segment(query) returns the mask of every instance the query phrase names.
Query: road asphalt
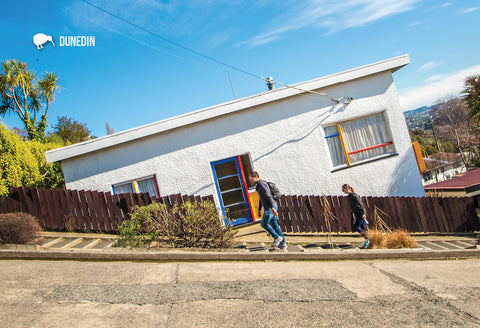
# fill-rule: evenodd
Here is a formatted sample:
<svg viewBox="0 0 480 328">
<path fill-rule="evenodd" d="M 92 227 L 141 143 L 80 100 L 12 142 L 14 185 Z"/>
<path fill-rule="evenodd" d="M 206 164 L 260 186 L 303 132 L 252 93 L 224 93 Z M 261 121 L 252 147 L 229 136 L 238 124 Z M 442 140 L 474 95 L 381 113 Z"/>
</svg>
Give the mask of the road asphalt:
<svg viewBox="0 0 480 328">
<path fill-rule="evenodd" d="M 44 232 L 42 241 L 37 245 L 0 245 L 0 259 L 24 259 L 69 260 L 132 261 L 263 261 L 348 260 L 402 259 L 419 259 L 417 260 L 480 258 L 480 249 L 477 243 L 477 233 L 441 234 L 412 234 L 418 247 L 409 249 L 359 249 L 364 240 L 357 234 L 313 234 L 289 233 L 285 234 L 288 246 L 288 250 L 268 249 L 272 241 L 258 223 L 238 229 L 235 247 L 223 250 L 213 249 L 187 249 L 155 248 L 143 249 L 115 247 L 116 235 L 89 233 L 55 232 Z"/>
</svg>

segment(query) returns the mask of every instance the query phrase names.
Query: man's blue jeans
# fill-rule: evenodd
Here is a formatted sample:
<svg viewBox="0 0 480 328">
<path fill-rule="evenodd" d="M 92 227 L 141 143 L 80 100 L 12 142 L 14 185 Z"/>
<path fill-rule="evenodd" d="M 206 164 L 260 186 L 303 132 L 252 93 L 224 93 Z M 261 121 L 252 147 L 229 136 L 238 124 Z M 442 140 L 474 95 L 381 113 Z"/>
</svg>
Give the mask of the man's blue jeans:
<svg viewBox="0 0 480 328">
<path fill-rule="evenodd" d="M 263 216 L 261 221 L 261 225 L 275 240 L 277 237 L 281 237 L 283 239 L 281 243 L 281 244 L 285 244 L 285 239 L 283 234 L 278 224 L 278 221 L 276 216 L 274 216 L 271 208 L 265 208 L 264 211 Z M 274 206 L 275 210 L 277 210 L 279 206 L 275 205 Z"/>
</svg>

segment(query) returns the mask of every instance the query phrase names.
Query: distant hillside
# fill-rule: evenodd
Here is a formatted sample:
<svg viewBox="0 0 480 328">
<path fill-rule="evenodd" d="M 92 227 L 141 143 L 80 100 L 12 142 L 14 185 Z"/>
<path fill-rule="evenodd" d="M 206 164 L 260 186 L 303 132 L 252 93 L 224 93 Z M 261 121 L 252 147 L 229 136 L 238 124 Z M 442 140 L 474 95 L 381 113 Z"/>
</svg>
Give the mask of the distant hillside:
<svg viewBox="0 0 480 328">
<path fill-rule="evenodd" d="M 430 123 L 433 117 L 432 114 L 432 110 L 434 106 L 424 106 L 413 110 L 405 111 L 404 116 L 408 126 L 409 130 L 428 129 L 431 123 Z"/>
<path fill-rule="evenodd" d="M 422 114 L 426 112 L 431 112 L 431 111 L 434 106 L 424 106 L 413 110 L 405 111 L 404 113 L 405 117 L 413 115 Z"/>
</svg>

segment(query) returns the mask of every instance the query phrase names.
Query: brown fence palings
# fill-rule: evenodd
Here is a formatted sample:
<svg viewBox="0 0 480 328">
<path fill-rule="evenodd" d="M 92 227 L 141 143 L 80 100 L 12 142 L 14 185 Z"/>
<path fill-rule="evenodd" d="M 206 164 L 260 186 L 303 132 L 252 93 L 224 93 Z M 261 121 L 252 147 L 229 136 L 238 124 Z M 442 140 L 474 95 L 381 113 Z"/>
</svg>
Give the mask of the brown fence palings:
<svg viewBox="0 0 480 328">
<path fill-rule="evenodd" d="M 467 198 L 460 198 L 454 203 L 456 203 L 456 207 L 458 212 L 456 223 L 456 227 L 455 228 L 459 231 L 466 231 L 468 230 L 464 230 L 469 226 L 468 218 L 470 213 L 469 212 L 468 203 Z"/>
<path fill-rule="evenodd" d="M 292 224 L 292 219 L 290 216 L 288 208 L 288 199 L 286 195 L 282 195 L 279 200 L 280 204 L 280 211 L 282 219 L 280 220 L 283 224 L 282 230 L 283 228 L 287 232 L 291 232 L 293 231 Z"/>
<path fill-rule="evenodd" d="M 424 207 L 423 203 L 420 198 L 416 197 L 415 196 L 414 200 L 416 204 L 417 210 L 418 208 L 420 226 L 421 230 L 419 231 L 428 231 L 428 224 L 426 218 L 425 212 L 424 211 Z"/>
<path fill-rule="evenodd" d="M 81 205 L 79 192 L 76 190 L 67 190 L 70 194 L 72 201 L 73 210 L 76 224 L 75 227 L 76 230 L 84 230 L 85 216 L 83 209 Z"/>
<path fill-rule="evenodd" d="M 278 201 L 279 211 L 278 216 L 280 227 L 283 231 L 288 232 L 292 232 L 292 225 L 288 211 L 287 196 L 285 195 L 281 195 L 279 200 Z"/>
<path fill-rule="evenodd" d="M 317 230 L 314 219 L 313 218 L 311 207 L 308 196 L 302 196 L 301 199 L 302 205 L 304 209 L 305 217 L 309 232 L 317 232 Z"/>
<path fill-rule="evenodd" d="M 411 219 L 414 219 L 414 225 L 416 230 L 414 231 L 419 232 L 423 231 L 423 225 L 421 221 L 421 215 L 422 217 L 423 213 L 421 213 L 421 207 L 420 209 L 416 200 L 416 197 L 409 197 L 409 201 L 410 205 L 414 212 L 414 217 Z"/>
<path fill-rule="evenodd" d="M 103 192 L 99 192 L 97 193 L 96 194 L 96 204 L 95 204 L 98 215 L 98 219 L 99 231 L 101 231 L 105 232 L 110 230 L 109 224 L 106 222 L 109 222 L 108 213 L 106 209 L 105 197 Z"/>
<path fill-rule="evenodd" d="M 298 205 L 300 210 L 300 214 L 303 228 L 304 233 L 305 232 L 312 232 L 312 231 L 308 214 L 307 215 L 307 210 L 305 202 L 305 196 L 298 196 L 297 199 Z"/>
<path fill-rule="evenodd" d="M 321 200 L 319 196 L 309 196 L 310 203 L 312 207 L 312 211 L 314 215 L 315 224 L 316 224 L 318 233 L 319 232 L 323 232 L 325 231 L 324 222 L 322 219 L 322 204 Z"/>
<path fill-rule="evenodd" d="M 52 224 L 52 228 L 56 230 L 58 230 L 62 228 L 64 223 L 59 221 L 63 218 L 61 218 L 59 212 L 60 214 L 61 210 L 60 204 L 58 200 L 58 193 L 55 189 L 50 192 L 46 191 L 47 206 L 50 208 L 49 216 L 50 214 L 50 220 Z"/>
<path fill-rule="evenodd" d="M 79 190 L 78 192 L 79 198 L 79 202 L 82 209 L 82 224 L 84 231 L 89 231 L 93 230 L 93 226 L 91 216 L 90 210 L 87 203 L 87 196 L 85 191 L 83 190 Z"/>
<path fill-rule="evenodd" d="M 20 190 L 23 198 L 25 202 L 26 210 L 27 212 L 33 216 L 37 215 L 36 214 L 36 206 L 34 206 L 30 188 L 26 188 L 20 187 Z"/>
<path fill-rule="evenodd" d="M 301 196 L 295 196 L 291 198 L 294 204 L 294 211 L 296 214 L 298 232 L 310 232 L 309 226 L 305 224 L 307 220 L 304 206 L 302 206 Z"/>
<path fill-rule="evenodd" d="M 352 224 L 352 214 L 348 200 L 349 199 L 345 196 L 340 196 L 342 197 L 338 197 L 338 198 L 340 205 L 340 209 L 341 211 L 340 216 L 337 217 L 337 221 L 339 221 L 338 225 L 342 225 L 344 227 L 344 231 L 347 232 L 352 232 L 353 227 Z M 369 204 L 366 196 L 362 201 L 363 201 L 364 205 L 368 208 Z M 369 212 L 370 213 L 367 208 L 367 216 Z"/>
<path fill-rule="evenodd" d="M 343 219 L 342 221 L 341 214 L 340 205 L 338 201 L 338 197 L 336 196 L 326 196 L 326 199 L 330 206 L 331 211 L 335 218 L 338 218 L 335 220 L 331 220 L 330 226 L 332 231 L 346 232 L 345 227 L 345 223 Z M 328 228 L 326 225 L 326 230 L 328 233 Z M 323 214 L 326 215 L 326 213 Z"/>
<path fill-rule="evenodd" d="M 448 226 L 448 230 L 451 231 L 457 232 L 461 223 L 461 211 L 459 207 L 457 207 L 458 201 L 456 201 L 452 198 L 451 197 L 447 197 L 442 199 L 444 203 L 444 207 L 446 214 L 446 219 Z"/>
<path fill-rule="evenodd" d="M 318 213 L 317 219 L 320 227 L 320 231 L 322 232 L 326 232 L 327 231 L 327 227 L 326 227 L 324 210 L 325 206 L 325 202 L 329 202 L 326 198 L 318 196 L 315 196 L 314 199 L 317 203 L 318 209 L 317 207 Z M 314 205 L 314 211 L 315 209 L 315 203 Z"/>
<path fill-rule="evenodd" d="M 288 202 L 289 210 L 289 214 L 292 220 L 292 231 L 295 232 L 302 232 L 303 228 L 303 224 L 300 213 L 298 204 L 297 197 L 296 195 L 290 195 L 289 198 Z"/>
<path fill-rule="evenodd" d="M 38 188 L 36 194 L 36 198 L 38 199 L 37 206 L 39 207 L 41 215 L 41 221 L 45 224 L 41 227 L 46 228 L 51 228 L 51 226 L 49 214 L 49 208 L 46 203 L 46 196 L 43 188 Z"/>
<path fill-rule="evenodd" d="M 69 214 L 70 208 L 69 210 L 67 201 L 66 197 L 66 193 L 65 190 L 56 190 L 56 197 L 58 198 L 59 202 L 60 212 L 56 215 L 60 216 L 59 224 L 59 228 L 57 229 L 62 229 L 60 230 L 66 229 L 66 222 L 69 218 Z"/>
<path fill-rule="evenodd" d="M 126 214 L 121 208 L 120 200 L 118 196 L 119 195 L 111 195 L 111 201 L 110 205 L 109 205 L 112 210 L 113 223 L 114 231 L 117 231 L 118 228 L 126 218 Z"/>
<path fill-rule="evenodd" d="M 447 205 L 443 198 L 438 198 L 436 199 L 440 206 L 436 206 L 436 208 L 439 214 L 440 219 L 441 219 L 440 223 L 443 224 L 443 229 L 445 229 L 441 232 L 450 232 L 450 226 L 448 222 L 447 211 L 446 205 L 447 207 Z"/>
<path fill-rule="evenodd" d="M 440 232 L 441 230 L 439 221 L 435 212 L 435 206 L 434 199 L 430 197 L 426 197 L 426 203 L 428 207 L 428 221 L 431 227 L 432 227 L 432 231 Z"/>
<path fill-rule="evenodd" d="M 99 231 L 99 227 L 98 220 L 99 222 L 97 210 L 96 209 L 94 197 L 96 196 L 95 192 L 88 192 L 84 195 L 86 195 L 87 204 L 89 211 L 90 220 L 92 225 L 92 230 L 95 231 Z"/>
<path fill-rule="evenodd" d="M 149 205 L 152 201 L 165 203 L 170 208 L 174 202 L 179 205 L 186 201 L 213 200 L 213 195 L 199 196 L 177 194 L 153 199 L 146 193 L 113 195 L 101 192 L 66 190 L 52 190 L 40 188 L 12 188 L 10 197 L 0 197 L 0 212 L 4 213 L 21 211 L 35 215 L 44 229 L 65 230 L 64 218 L 74 218 L 73 229 L 81 231 L 96 231 L 115 232 L 134 205 Z M 402 228 L 409 231 L 444 232 L 477 231 L 480 225 L 472 198 L 387 197 L 361 197 L 373 224 L 373 212 L 376 206 L 390 216 L 384 220 L 392 228 Z M 279 202 L 279 224 L 285 232 L 327 232 L 323 202 L 327 201 L 337 219 L 332 222 L 332 231 L 343 232 L 351 231 L 351 210 L 346 196 L 327 196 L 323 199 L 318 196 L 281 196 Z"/>
<path fill-rule="evenodd" d="M 295 231 L 293 226 L 295 222 L 295 218 L 292 215 L 291 196 L 287 195 L 286 194 L 283 198 L 283 203 L 282 207 L 284 216 L 285 226 L 285 231 L 288 232 L 293 232 Z"/>
<path fill-rule="evenodd" d="M 410 207 L 409 200 L 407 197 L 401 197 L 401 207 L 403 210 L 405 214 L 395 218 L 395 229 L 401 229 L 405 230 L 409 232 L 414 232 L 416 228 L 413 223 L 414 219 L 413 209 Z"/>
<path fill-rule="evenodd" d="M 118 229 L 118 225 L 115 208 L 114 200 L 112 196 L 111 192 L 105 192 L 104 195 L 107 216 L 109 220 L 108 225 L 109 223 L 109 230 L 106 231 L 108 232 L 114 232 Z"/>
</svg>

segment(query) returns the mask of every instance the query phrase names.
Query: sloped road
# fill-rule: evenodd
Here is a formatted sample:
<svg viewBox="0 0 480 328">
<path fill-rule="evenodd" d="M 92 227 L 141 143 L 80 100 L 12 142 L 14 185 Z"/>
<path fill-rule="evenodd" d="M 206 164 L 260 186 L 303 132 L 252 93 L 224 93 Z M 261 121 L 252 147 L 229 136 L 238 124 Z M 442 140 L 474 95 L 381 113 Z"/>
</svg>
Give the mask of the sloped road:
<svg viewBox="0 0 480 328">
<path fill-rule="evenodd" d="M 226 262 L 108 262 L 13 260 L 0 260 L 0 327 L 6 327 L 257 327 L 480 327 L 480 260 L 471 259 L 444 261 L 356 261 Z"/>
</svg>

